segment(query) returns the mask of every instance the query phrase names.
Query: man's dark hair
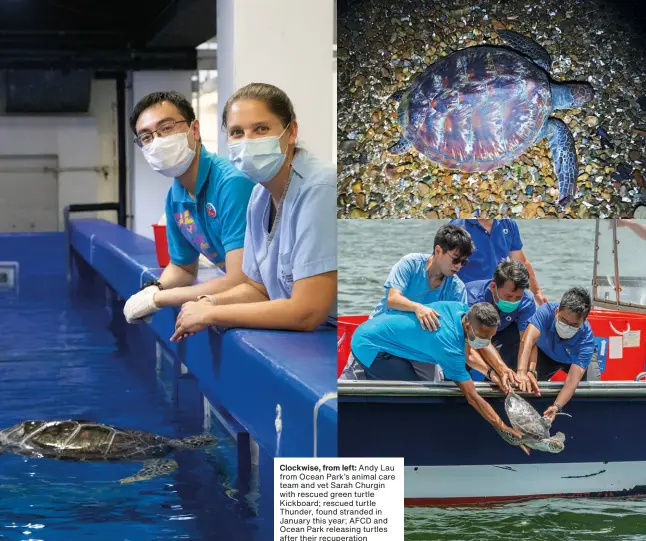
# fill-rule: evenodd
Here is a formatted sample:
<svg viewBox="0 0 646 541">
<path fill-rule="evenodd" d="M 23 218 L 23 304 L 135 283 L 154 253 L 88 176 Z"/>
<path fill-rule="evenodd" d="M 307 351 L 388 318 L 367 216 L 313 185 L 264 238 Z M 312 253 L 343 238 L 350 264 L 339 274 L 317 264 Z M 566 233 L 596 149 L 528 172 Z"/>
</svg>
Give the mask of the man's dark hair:
<svg viewBox="0 0 646 541">
<path fill-rule="evenodd" d="M 591 308 L 591 299 L 589 294 L 583 287 L 574 287 L 567 290 L 562 297 L 559 307 L 559 310 L 565 310 L 578 315 L 583 315 L 585 319 L 589 315 Z"/>
<path fill-rule="evenodd" d="M 480 302 L 473 305 L 469 310 L 466 317 L 473 327 L 478 328 L 482 326 L 493 327 L 497 327 L 500 323 L 500 318 L 498 312 L 492 304 L 484 302 Z"/>
<path fill-rule="evenodd" d="M 522 262 L 515 260 L 504 260 L 499 263 L 494 272 L 493 281 L 498 288 L 502 288 L 506 282 L 511 281 L 514 285 L 514 289 L 525 289 L 529 288 L 530 282 L 529 273 L 526 267 Z"/>
<path fill-rule="evenodd" d="M 462 228 L 452 224 L 445 224 L 438 229 L 434 239 L 434 247 L 439 246 L 445 252 L 456 250 L 458 251 L 459 256 L 466 257 L 470 256 L 474 249 L 474 245 L 468 232 Z"/>
<path fill-rule="evenodd" d="M 173 91 L 164 91 L 151 93 L 143 97 L 135 106 L 129 120 L 130 126 L 134 134 L 137 135 L 136 130 L 136 124 L 141 114 L 147 109 L 153 106 L 161 103 L 165 101 L 172 103 L 178 110 L 183 119 L 187 120 L 189 124 L 195 120 L 195 112 L 190 102 L 180 93 Z"/>
</svg>

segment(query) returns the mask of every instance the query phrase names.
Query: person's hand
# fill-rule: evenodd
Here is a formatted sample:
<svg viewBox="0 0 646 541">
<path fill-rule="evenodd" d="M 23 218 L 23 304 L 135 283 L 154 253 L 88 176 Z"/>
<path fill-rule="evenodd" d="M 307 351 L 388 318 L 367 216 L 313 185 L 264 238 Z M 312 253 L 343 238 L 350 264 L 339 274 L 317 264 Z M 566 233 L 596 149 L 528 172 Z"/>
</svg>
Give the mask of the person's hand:
<svg viewBox="0 0 646 541">
<path fill-rule="evenodd" d="M 517 374 L 510 368 L 507 367 L 504 369 L 502 381 L 505 392 L 507 394 L 513 390 L 512 387 L 519 385 Z"/>
<path fill-rule="evenodd" d="M 516 375 L 509 368 L 503 371 L 502 379 L 494 370 L 490 372 L 489 378 L 492 383 L 497 386 L 498 390 L 506 394 L 512 391 L 512 382 L 516 382 L 512 377 Z"/>
<path fill-rule="evenodd" d="M 435 331 L 439 328 L 440 324 L 439 319 L 440 315 L 434 310 L 421 304 L 417 304 L 415 308 L 415 314 L 420 322 L 423 329 Z"/>
<path fill-rule="evenodd" d="M 176 321 L 175 331 L 170 340 L 171 342 L 176 341 L 178 342 L 190 335 L 192 335 L 207 328 L 209 324 L 205 322 L 205 318 L 209 311 L 213 308 L 210 304 L 202 303 L 195 301 L 191 301 L 184 304 Z"/>
<path fill-rule="evenodd" d="M 160 310 L 155 303 L 154 299 L 154 295 L 160 291 L 158 286 L 154 285 L 151 285 L 131 296 L 125 304 L 123 312 L 126 320 L 129 323 L 139 323 L 140 320 Z"/>
<path fill-rule="evenodd" d="M 522 439 L 522 435 L 519 432 L 508 426 L 503 423 L 499 426 L 500 430 L 509 434 L 510 434 L 519 439 Z M 529 449 L 523 444 L 521 444 L 520 447 L 528 456 L 530 453 Z"/>
<path fill-rule="evenodd" d="M 548 302 L 548 301 L 545 295 L 542 290 L 539 290 L 534 296 L 534 298 L 538 306 L 540 306 Z"/>
<path fill-rule="evenodd" d="M 530 393 L 532 392 L 540 397 L 540 390 L 536 379 L 533 373 L 523 373 L 519 372 L 516 376 L 516 379 L 518 383 L 519 390 L 523 392 Z"/>
<path fill-rule="evenodd" d="M 543 417 L 547 418 L 549 420 L 550 424 L 553 423 L 557 413 L 559 412 L 558 408 L 556 406 L 552 405 L 543 413 Z"/>
</svg>

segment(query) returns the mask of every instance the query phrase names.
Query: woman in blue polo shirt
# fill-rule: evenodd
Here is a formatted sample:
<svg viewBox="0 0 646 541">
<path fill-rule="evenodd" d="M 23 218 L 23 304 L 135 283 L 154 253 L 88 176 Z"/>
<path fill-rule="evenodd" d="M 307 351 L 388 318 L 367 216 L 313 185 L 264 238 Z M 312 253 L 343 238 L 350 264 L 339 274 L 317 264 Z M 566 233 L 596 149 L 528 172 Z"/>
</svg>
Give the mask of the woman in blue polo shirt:
<svg viewBox="0 0 646 541">
<path fill-rule="evenodd" d="M 538 308 L 534 316 L 530 319 L 524 336 L 517 374 L 520 390 L 524 392 L 533 392 L 540 395 L 537 381 L 548 381 L 560 368 L 569 374 L 554 403 L 543 414 L 553 420 L 556 413 L 560 412 L 571 398 L 584 375 L 588 381 L 600 380 L 600 376 L 593 333 L 590 325 L 586 320 L 591 308 L 591 299 L 586 290 L 580 287 L 574 287 L 565 292 L 560 303 L 547 303 Z"/>
<path fill-rule="evenodd" d="M 256 184 L 249 203 L 244 246 L 243 270 L 246 281 L 228 291 L 185 304 L 176 322 L 176 331 L 171 340 L 177 340 L 209 326 L 214 326 L 311 331 L 327 321 L 336 323 L 337 266 L 336 243 L 336 170 L 297 145 L 298 125 L 291 101 L 283 91 L 269 84 L 254 83 L 241 88 L 228 99 L 223 112 L 223 127 L 227 130 L 230 158 L 233 164 Z"/>
</svg>

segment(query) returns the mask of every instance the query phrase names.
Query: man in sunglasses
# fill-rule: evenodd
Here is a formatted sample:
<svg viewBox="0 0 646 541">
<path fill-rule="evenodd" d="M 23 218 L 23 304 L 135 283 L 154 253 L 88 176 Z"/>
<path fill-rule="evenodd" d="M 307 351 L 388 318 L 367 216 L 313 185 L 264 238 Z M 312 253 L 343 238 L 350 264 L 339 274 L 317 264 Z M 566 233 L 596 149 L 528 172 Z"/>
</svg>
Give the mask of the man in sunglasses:
<svg viewBox="0 0 646 541">
<path fill-rule="evenodd" d="M 591 309 L 591 299 L 586 290 L 580 287 L 573 287 L 564 293 L 560 303 L 547 303 L 539 307 L 529 322 L 522 343 L 517 374 L 520 390 L 540 395 L 538 381 L 547 381 L 560 369 L 567 372 L 568 376 L 554 403 L 543 414 L 552 421 L 572 397 L 581 379 L 585 376 L 587 381 L 600 381 L 600 375 L 593 333 L 590 324 L 586 321 Z"/>
<path fill-rule="evenodd" d="M 517 260 L 504 260 L 499 263 L 490 279 L 470 282 L 466 284 L 469 306 L 482 302 L 486 302 L 494 306 L 500 315 L 500 323 L 492 341 L 506 365 L 513 370 L 517 369 L 520 343 L 530 320 L 536 312 L 536 304 L 533 294 L 529 289 L 530 281 L 528 270 L 523 263 Z"/>
<path fill-rule="evenodd" d="M 473 245 L 467 232 L 461 228 L 448 223 L 439 228 L 435 236 L 432 253 L 410 253 L 401 258 L 392 268 L 384 284 L 385 291 L 381 300 L 371 314 L 371 318 L 378 317 L 391 311 L 413 312 L 419 323 L 421 329 L 432 332 L 441 327 L 440 315 L 428 304 L 439 301 L 457 301 L 463 303 L 467 303 L 467 296 L 464 284 L 457 276 L 458 271 L 472 253 Z M 362 370 L 351 355 L 340 379 L 363 379 Z M 425 364 L 427 379 L 431 381 L 441 381 L 441 373 L 433 364 Z"/>
<path fill-rule="evenodd" d="M 453 219 L 450 223 L 463 228 L 468 232 L 475 246 L 474 251 L 468 262 L 459 270 L 458 275 L 465 284 L 474 281 L 490 279 L 496 267 L 502 260 L 509 259 L 520 261 L 526 266 L 530 277 L 530 289 L 534 296 L 536 302 L 539 306 L 548 301 L 547 300 L 539 285 L 530 262 L 523 250 L 523 244 L 518 227 L 515 221 L 509 218 L 497 219 L 477 218 L 479 219 Z"/>
<path fill-rule="evenodd" d="M 247 207 L 254 183 L 227 160 L 207 151 L 201 140 L 199 122 L 189 101 L 178 92 L 155 92 L 144 97 L 136 104 L 130 119 L 130 126 L 135 135 L 135 142 L 151 168 L 172 181 L 167 195 L 165 212 L 170 263 L 164 270 L 159 279 L 148 282 L 124 304 L 124 316 L 129 323 L 136 323 L 165 307 L 178 307 L 201 296 L 222 292 L 232 288 L 244 280 L 242 266 Z M 217 277 L 199 284 L 194 284 L 197 275 L 200 253 L 216 266 Z"/>
</svg>

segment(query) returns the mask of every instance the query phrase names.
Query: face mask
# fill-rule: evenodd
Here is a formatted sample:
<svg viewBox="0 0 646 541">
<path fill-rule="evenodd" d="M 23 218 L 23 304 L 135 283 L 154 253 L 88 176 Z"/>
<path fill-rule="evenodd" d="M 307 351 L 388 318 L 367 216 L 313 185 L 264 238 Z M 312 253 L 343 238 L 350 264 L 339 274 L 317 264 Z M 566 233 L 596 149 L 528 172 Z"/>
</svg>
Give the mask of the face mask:
<svg viewBox="0 0 646 541">
<path fill-rule="evenodd" d="M 248 139 L 230 144 L 229 147 L 230 159 L 234 166 L 244 173 L 252 180 L 257 183 L 264 183 L 273 179 L 283 165 L 286 155 L 281 152 L 280 145 L 280 139 L 289 126 L 289 123 L 280 136 L 272 136 L 254 139 Z"/>
<path fill-rule="evenodd" d="M 574 328 L 568 325 L 563 323 L 557 319 L 555 323 L 556 330 L 559 336 L 563 339 L 567 339 L 571 338 L 578 332 L 579 328 Z"/>
<path fill-rule="evenodd" d="M 516 310 L 520 304 L 520 300 L 516 302 L 506 301 L 499 298 L 498 292 L 496 287 L 496 295 L 498 298 L 496 305 L 502 312 L 506 313 L 510 313 Z"/>
<path fill-rule="evenodd" d="M 165 176 L 173 178 L 178 177 L 185 173 L 192 162 L 195 155 L 195 151 L 190 149 L 188 142 L 188 135 L 189 132 L 169 135 L 165 137 L 155 137 L 154 141 L 141 149 L 146 160 L 153 169 Z"/>
<path fill-rule="evenodd" d="M 490 343 L 490 339 L 487 339 L 481 338 L 474 334 L 475 339 L 471 340 L 469 337 L 467 332 L 467 340 L 470 346 L 474 348 L 475 349 L 479 349 L 487 347 Z"/>
</svg>

